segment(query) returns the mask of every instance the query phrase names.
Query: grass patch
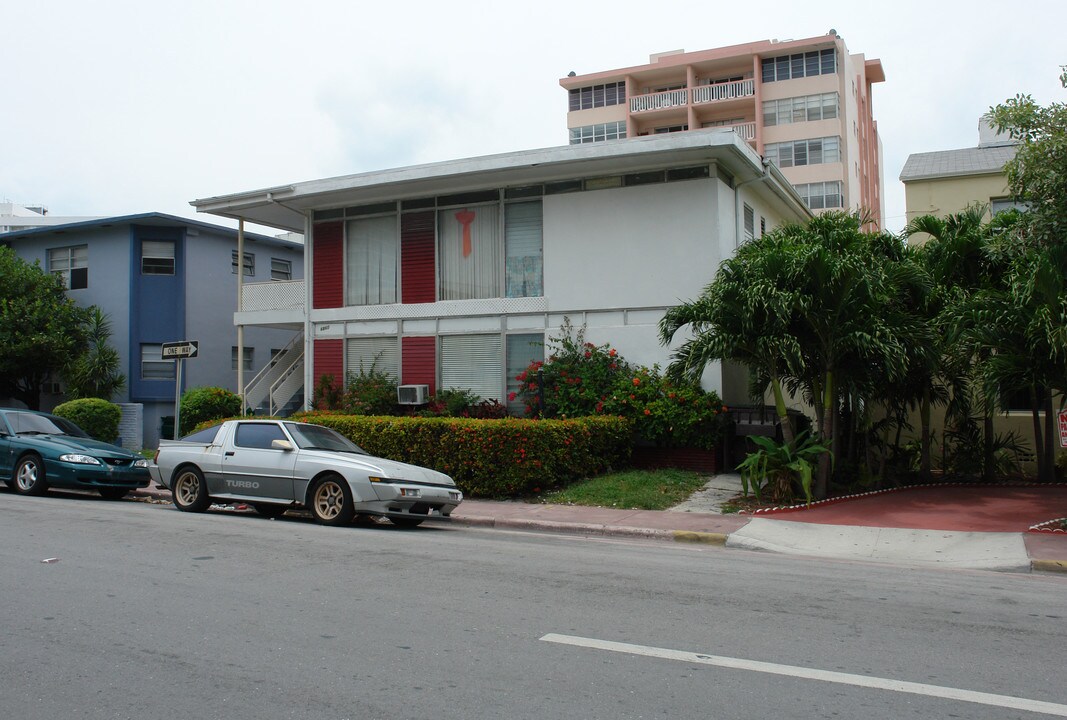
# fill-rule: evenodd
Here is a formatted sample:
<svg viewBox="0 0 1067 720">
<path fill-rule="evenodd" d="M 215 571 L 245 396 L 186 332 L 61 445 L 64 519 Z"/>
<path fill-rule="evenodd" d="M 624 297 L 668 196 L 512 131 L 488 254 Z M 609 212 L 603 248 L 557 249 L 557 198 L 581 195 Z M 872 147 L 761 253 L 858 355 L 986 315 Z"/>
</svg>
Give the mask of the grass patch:
<svg viewBox="0 0 1067 720">
<path fill-rule="evenodd" d="M 704 485 L 706 478 L 695 472 L 671 469 L 649 470 L 635 470 L 608 474 L 576 483 L 560 490 L 547 493 L 540 500 L 546 503 L 609 507 L 628 509 L 663 510 L 683 502 L 694 492 Z"/>
</svg>

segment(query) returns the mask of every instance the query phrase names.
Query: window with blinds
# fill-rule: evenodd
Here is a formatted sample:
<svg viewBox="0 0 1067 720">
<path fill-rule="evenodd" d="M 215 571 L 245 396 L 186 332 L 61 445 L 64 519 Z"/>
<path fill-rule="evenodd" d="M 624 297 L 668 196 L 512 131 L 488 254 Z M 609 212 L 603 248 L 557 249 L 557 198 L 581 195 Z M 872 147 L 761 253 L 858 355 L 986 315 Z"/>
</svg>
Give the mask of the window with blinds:
<svg viewBox="0 0 1067 720">
<path fill-rule="evenodd" d="M 175 243 L 171 241 L 159 241 L 143 240 L 142 244 L 141 263 L 141 271 L 143 275 L 175 275 Z"/>
<path fill-rule="evenodd" d="M 539 200 L 532 202 L 512 203 L 505 206 L 505 245 L 506 249 L 505 272 L 506 297 L 543 297 L 543 221 L 542 204 Z"/>
<path fill-rule="evenodd" d="M 53 249 L 47 250 L 49 271 L 61 277 L 67 290 L 83 289 L 88 287 L 88 249 L 87 245 Z"/>
<path fill-rule="evenodd" d="M 345 364 L 346 376 L 365 374 L 373 370 L 389 374 L 395 380 L 399 378 L 399 363 L 400 353 L 398 339 L 394 335 L 384 337 L 349 338 L 347 342 Z"/>
<path fill-rule="evenodd" d="M 491 399 L 502 401 L 502 387 L 503 358 L 502 339 L 500 335 L 455 335 L 439 337 L 441 382 L 439 388 L 449 388 L 467 389 L 484 400 Z"/>
</svg>

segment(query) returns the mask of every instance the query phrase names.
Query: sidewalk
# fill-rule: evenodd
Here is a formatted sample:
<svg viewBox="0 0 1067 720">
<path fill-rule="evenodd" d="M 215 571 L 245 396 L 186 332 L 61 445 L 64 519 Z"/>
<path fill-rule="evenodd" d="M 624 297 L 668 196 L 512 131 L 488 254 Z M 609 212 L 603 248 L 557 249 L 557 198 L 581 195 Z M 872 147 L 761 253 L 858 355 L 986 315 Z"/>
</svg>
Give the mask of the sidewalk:
<svg viewBox="0 0 1067 720">
<path fill-rule="evenodd" d="M 1067 573 L 1067 532 L 1030 532 L 1030 526 L 1067 516 L 1067 485 L 987 486 L 929 486 L 903 489 L 830 501 L 803 508 L 755 515 L 719 514 L 717 502 L 731 493 L 737 476 L 721 475 L 709 481 L 708 489 L 672 511 L 651 511 L 477 500 L 466 500 L 451 514 L 454 523 L 470 526 L 594 536 L 626 537 L 698 543 L 813 557 L 827 557 L 909 565 L 985 569 L 1022 572 L 1034 570 Z M 169 503 L 170 492 L 151 487 L 134 494 Z"/>
</svg>

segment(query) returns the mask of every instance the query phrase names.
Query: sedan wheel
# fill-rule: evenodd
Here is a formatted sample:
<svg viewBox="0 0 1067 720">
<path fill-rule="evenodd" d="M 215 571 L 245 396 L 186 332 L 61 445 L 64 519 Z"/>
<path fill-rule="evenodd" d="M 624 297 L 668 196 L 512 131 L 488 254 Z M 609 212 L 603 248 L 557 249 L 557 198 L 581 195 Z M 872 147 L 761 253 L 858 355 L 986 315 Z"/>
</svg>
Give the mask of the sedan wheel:
<svg viewBox="0 0 1067 720">
<path fill-rule="evenodd" d="M 19 493 L 25 495 L 42 495 L 48 487 L 45 477 L 44 465 L 40 457 L 34 454 L 23 457 L 17 464 L 14 473 L 14 489 Z"/>
<path fill-rule="evenodd" d="M 346 481 L 338 476 L 330 476 L 321 480 L 316 484 L 312 493 L 310 508 L 316 520 L 322 524 L 334 526 L 347 524 L 351 522 L 354 514 L 354 506 L 350 490 Z"/>
<path fill-rule="evenodd" d="M 210 500 L 203 474 L 195 467 L 187 467 L 180 470 L 175 478 L 172 493 L 173 502 L 178 509 L 187 512 L 204 512 L 210 504 Z"/>
</svg>

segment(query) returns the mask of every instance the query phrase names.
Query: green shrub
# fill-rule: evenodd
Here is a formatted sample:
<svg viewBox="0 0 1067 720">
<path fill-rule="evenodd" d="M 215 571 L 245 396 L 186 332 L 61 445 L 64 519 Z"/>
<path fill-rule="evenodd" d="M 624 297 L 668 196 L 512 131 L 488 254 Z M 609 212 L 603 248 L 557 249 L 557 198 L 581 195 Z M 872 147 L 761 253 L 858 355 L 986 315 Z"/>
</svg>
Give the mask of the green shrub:
<svg viewBox="0 0 1067 720">
<path fill-rule="evenodd" d="M 118 437 L 121 410 L 119 406 L 99 398 L 84 398 L 69 401 L 61 404 L 53 410 L 53 414 L 70 420 L 80 427 L 93 438 L 106 442 L 113 443 Z"/>
<path fill-rule="evenodd" d="M 313 406 L 318 409 L 324 411 L 340 409 L 343 396 L 343 391 L 336 383 L 333 374 L 323 374 L 319 378 L 313 392 Z"/>
<path fill-rule="evenodd" d="M 349 372 L 341 404 L 342 409 L 349 414 L 362 415 L 394 415 L 397 409 L 397 382 L 395 377 L 388 373 L 380 370 L 373 363 L 368 371 L 361 367 L 358 372 Z"/>
<path fill-rule="evenodd" d="M 469 419 L 345 415 L 312 412 L 299 414 L 302 420 L 330 427 L 345 435 L 372 454 L 438 470 L 452 476 L 466 495 L 474 497 L 514 497 L 557 486 L 626 465 L 629 459 L 632 427 L 628 421 L 617 417 L 592 417 L 573 420 L 541 421 L 506 418 L 492 421 Z"/>
<path fill-rule="evenodd" d="M 187 390 L 182 396 L 180 402 L 180 426 L 183 432 L 192 428 L 203 422 L 240 415 L 242 411 L 242 402 L 240 397 L 227 389 L 216 387 L 201 387 Z"/>
</svg>

